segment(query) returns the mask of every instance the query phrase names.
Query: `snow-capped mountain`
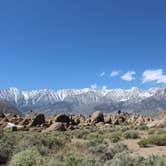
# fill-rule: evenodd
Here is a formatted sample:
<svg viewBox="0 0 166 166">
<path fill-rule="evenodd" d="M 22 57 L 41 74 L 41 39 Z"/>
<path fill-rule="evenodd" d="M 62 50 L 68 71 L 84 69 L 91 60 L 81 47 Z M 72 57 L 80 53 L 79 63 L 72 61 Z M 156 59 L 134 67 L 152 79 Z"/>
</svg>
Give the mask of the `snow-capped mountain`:
<svg viewBox="0 0 166 166">
<path fill-rule="evenodd" d="M 96 90 L 87 88 L 85 89 L 77 89 L 55 90 L 49 90 L 45 89 L 41 90 L 23 91 L 16 88 L 0 89 L 0 100 L 5 101 L 15 106 L 19 109 L 23 111 L 27 111 L 27 110 L 31 109 L 38 112 L 51 113 L 59 112 L 90 113 L 96 110 L 100 110 L 106 113 L 114 111 L 118 109 L 122 109 L 126 111 L 132 112 L 136 112 L 147 113 L 156 112 L 160 110 L 166 109 L 166 87 L 152 88 L 148 90 L 141 90 L 136 87 L 127 90 L 123 89 L 114 89 Z"/>
</svg>

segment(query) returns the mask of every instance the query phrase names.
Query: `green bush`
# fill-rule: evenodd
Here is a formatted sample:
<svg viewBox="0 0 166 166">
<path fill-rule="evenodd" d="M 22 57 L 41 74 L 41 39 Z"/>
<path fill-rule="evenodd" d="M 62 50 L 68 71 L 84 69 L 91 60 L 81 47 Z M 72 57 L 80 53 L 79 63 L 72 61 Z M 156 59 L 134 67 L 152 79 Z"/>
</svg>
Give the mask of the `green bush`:
<svg viewBox="0 0 166 166">
<path fill-rule="evenodd" d="M 147 158 L 146 159 L 142 157 L 136 157 L 132 156 L 125 152 L 121 152 L 123 153 L 117 153 L 112 160 L 107 161 L 104 165 L 105 166 L 165 166 L 166 164 L 166 156 L 150 156 Z"/>
<path fill-rule="evenodd" d="M 124 134 L 123 132 L 123 137 L 126 139 L 135 139 L 140 138 L 139 133 L 135 131 L 130 131 L 132 130 L 128 131 L 127 130 Z"/>
<path fill-rule="evenodd" d="M 33 147 L 35 146 L 40 152 L 44 154 L 45 152 L 46 154 L 49 149 L 58 149 L 63 147 L 67 141 L 70 141 L 70 137 L 68 138 L 65 134 L 58 132 L 60 133 L 54 132 L 50 133 L 30 133 L 32 134 L 26 133 L 24 134 L 22 139 L 19 141 L 18 145 L 19 151 L 21 151 L 25 150 L 29 147 Z"/>
<path fill-rule="evenodd" d="M 70 142 L 70 136 L 69 136 L 62 132 L 41 133 L 31 132 L 17 132 L 3 131 L 5 132 L 1 132 L 0 145 L 0 164 L 3 164 L 9 161 L 13 155 L 14 154 L 15 154 L 28 149 L 29 148 L 31 148 L 36 147 L 41 154 L 45 156 L 49 155 L 50 153 L 54 153 L 60 149 L 64 147 L 67 142 Z"/>
<path fill-rule="evenodd" d="M 149 135 L 155 134 L 156 130 L 157 129 L 149 129 L 148 134 Z"/>
<path fill-rule="evenodd" d="M 107 149 L 107 152 L 106 150 L 103 156 L 103 160 L 105 161 L 113 159 L 113 158 L 116 154 L 124 152 L 124 151 L 127 152 L 128 150 L 127 146 L 121 143 L 117 143 L 112 147 Z"/>
<path fill-rule="evenodd" d="M 134 166 L 134 160 L 130 157 L 128 153 L 124 152 L 120 153 L 117 153 L 112 160 L 107 161 L 104 166 Z"/>
<path fill-rule="evenodd" d="M 148 139 L 144 139 L 140 141 L 139 140 L 138 145 L 141 147 L 148 147 L 149 143 L 150 143 Z"/>
<path fill-rule="evenodd" d="M 16 145 L 17 143 L 16 139 L 17 137 L 15 136 L 17 135 L 11 132 L 3 132 L 1 133 L 0 144 L 0 164 L 5 164 L 11 157 L 14 152 L 15 154 L 16 149 Z"/>
<path fill-rule="evenodd" d="M 146 147 L 153 144 L 153 145 L 162 146 L 166 146 L 166 134 L 165 133 L 163 134 L 157 134 L 159 135 L 156 134 L 152 135 L 147 138 L 140 141 L 138 143 L 140 147 Z"/>
<path fill-rule="evenodd" d="M 94 156 L 100 159 L 103 159 L 103 155 L 104 157 L 107 150 L 107 146 L 104 144 L 100 144 L 95 146 L 91 146 L 88 148 L 88 152 Z"/>
<path fill-rule="evenodd" d="M 80 154 L 74 153 L 70 154 L 70 153 L 68 154 L 60 154 L 48 159 L 46 162 L 43 166 L 101 166 L 101 162 L 99 160 L 91 159 L 90 158 Z"/>
<path fill-rule="evenodd" d="M 124 126 L 123 127 L 122 126 L 120 130 L 122 133 L 128 131 L 129 129 L 129 127 L 128 126 Z"/>
<path fill-rule="evenodd" d="M 114 132 L 110 134 L 112 135 L 109 136 L 109 140 L 113 143 L 116 143 L 121 140 L 121 134 L 118 132 Z"/>
<path fill-rule="evenodd" d="M 86 139 L 86 137 L 90 132 L 90 131 L 86 129 L 87 130 L 84 129 L 80 130 L 82 129 L 79 129 L 72 131 L 72 135 L 76 138 L 81 139 Z"/>
<path fill-rule="evenodd" d="M 157 156 L 151 155 L 153 156 L 150 156 L 146 159 L 143 160 L 141 164 L 141 166 L 165 166 L 166 164 L 166 156 Z"/>
<path fill-rule="evenodd" d="M 148 130 L 148 127 L 145 125 L 141 125 L 137 127 L 137 129 L 142 130 Z"/>
<path fill-rule="evenodd" d="M 89 140 L 94 141 L 94 140 L 98 142 L 103 142 L 104 138 L 104 136 L 96 132 L 92 133 L 91 133 L 87 135 L 86 139 Z"/>
<path fill-rule="evenodd" d="M 100 161 L 104 162 L 111 159 L 118 153 L 125 151 L 129 150 L 128 149 L 126 145 L 120 143 L 116 143 L 116 144 L 113 145 L 115 146 L 111 146 L 111 147 L 104 144 L 101 144 L 97 146 L 89 147 L 88 152 L 90 152 L 90 154 L 92 154 L 96 159 L 97 157 Z"/>
<path fill-rule="evenodd" d="M 0 142 L 0 165 L 3 164 L 7 163 L 7 162 L 10 158 L 11 157 L 13 152 L 13 147 L 9 144 L 5 144 L 7 143 Z"/>
<path fill-rule="evenodd" d="M 150 129 L 148 132 L 149 135 L 156 134 L 162 134 L 166 133 L 166 131 L 160 129 L 156 129 L 152 128 L 154 129 Z"/>
<path fill-rule="evenodd" d="M 11 161 L 9 165 L 12 166 L 38 166 L 42 165 L 43 161 L 42 157 L 38 151 L 38 150 L 34 148 L 32 149 L 26 150 L 18 153 L 13 156 Z"/>
</svg>

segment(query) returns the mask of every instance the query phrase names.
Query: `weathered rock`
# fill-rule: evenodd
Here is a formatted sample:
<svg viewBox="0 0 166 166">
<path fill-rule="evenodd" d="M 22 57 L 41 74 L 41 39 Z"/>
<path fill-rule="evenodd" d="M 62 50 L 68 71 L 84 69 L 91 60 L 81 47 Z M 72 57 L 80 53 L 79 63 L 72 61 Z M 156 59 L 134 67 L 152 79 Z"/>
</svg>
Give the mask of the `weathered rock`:
<svg viewBox="0 0 166 166">
<path fill-rule="evenodd" d="M 12 118 L 8 120 L 12 123 L 16 123 L 17 121 L 17 117 L 12 117 Z"/>
<path fill-rule="evenodd" d="M 19 125 L 24 119 L 25 118 L 19 117 L 18 117 L 15 123 L 17 125 Z"/>
<path fill-rule="evenodd" d="M 0 121 L 1 122 L 3 123 L 4 122 L 9 122 L 8 118 L 6 117 L 4 118 Z"/>
<path fill-rule="evenodd" d="M 6 116 L 9 121 L 9 122 L 14 123 L 12 122 L 10 121 L 15 121 L 17 118 L 17 116 L 12 114 L 6 114 Z"/>
<path fill-rule="evenodd" d="M 53 131 L 66 131 L 65 125 L 61 122 L 56 122 L 54 123 L 50 126 L 50 127 L 45 130 L 46 132 Z"/>
<path fill-rule="evenodd" d="M 26 130 L 25 126 L 17 126 L 17 131 L 25 131 Z"/>
<path fill-rule="evenodd" d="M 73 125 L 69 125 L 68 128 L 70 130 L 74 130 L 75 128 Z"/>
<path fill-rule="evenodd" d="M 60 122 L 69 124 L 70 120 L 69 116 L 64 114 L 59 114 L 55 117 L 54 122 Z"/>
<path fill-rule="evenodd" d="M 81 115 L 74 115 L 76 116 L 72 116 L 70 121 L 71 121 L 73 125 L 77 125 L 81 123 L 84 123 L 86 119 L 85 116 Z"/>
<path fill-rule="evenodd" d="M 112 116 L 110 115 L 108 115 L 104 117 L 104 122 L 110 124 L 112 123 Z"/>
<path fill-rule="evenodd" d="M 94 123 L 104 122 L 104 117 L 102 112 L 98 111 L 96 112 L 94 112 L 91 116 L 91 121 Z"/>
<path fill-rule="evenodd" d="M 146 118 L 144 116 L 140 115 L 138 115 L 135 121 L 136 122 L 132 122 L 136 125 L 145 125 L 146 123 Z"/>
<path fill-rule="evenodd" d="M 147 127 L 152 128 L 153 127 L 157 127 L 161 128 L 166 127 L 166 119 L 159 119 L 161 120 L 156 120 L 147 124 Z"/>
<path fill-rule="evenodd" d="M 6 117 L 4 113 L 0 112 L 0 119 L 2 119 Z"/>
<path fill-rule="evenodd" d="M 104 126 L 104 122 L 100 122 L 95 124 L 97 125 L 95 126 L 99 127 L 103 127 Z"/>
<path fill-rule="evenodd" d="M 115 125 L 119 125 L 126 124 L 129 118 L 130 118 L 130 114 L 125 112 L 123 112 L 119 110 L 119 111 L 112 114 L 112 124 Z"/>
<path fill-rule="evenodd" d="M 42 128 L 37 127 L 33 127 L 28 129 L 30 130 L 28 131 L 37 132 L 42 132 Z"/>
<path fill-rule="evenodd" d="M 6 127 L 8 123 L 6 122 L 0 122 L 0 129 L 2 129 Z"/>
<path fill-rule="evenodd" d="M 25 126 L 30 124 L 31 120 L 32 119 L 25 119 L 19 124 L 24 125 L 25 125 Z"/>
<path fill-rule="evenodd" d="M 30 125 L 30 127 L 34 127 L 39 126 L 44 123 L 45 123 L 45 118 L 44 114 L 37 114 L 39 115 L 35 115 L 37 116 L 35 117 Z"/>
<path fill-rule="evenodd" d="M 25 117 L 25 119 L 34 119 L 36 115 L 36 113 L 35 113 L 31 110 L 29 111 L 28 111 Z"/>
</svg>

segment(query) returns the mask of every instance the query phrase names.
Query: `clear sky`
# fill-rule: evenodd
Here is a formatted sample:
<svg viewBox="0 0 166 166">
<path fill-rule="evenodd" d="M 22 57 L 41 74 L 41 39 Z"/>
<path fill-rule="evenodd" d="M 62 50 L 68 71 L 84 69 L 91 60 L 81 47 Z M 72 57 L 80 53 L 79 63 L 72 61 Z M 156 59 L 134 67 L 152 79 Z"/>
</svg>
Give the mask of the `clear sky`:
<svg viewBox="0 0 166 166">
<path fill-rule="evenodd" d="M 0 2 L 0 88 L 15 87 L 22 89 L 37 89 L 48 88 L 52 89 L 73 88 L 85 88 L 90 86 L 100 88 L 129 88 L 133 86 L 137 86 L 141 88 L 148 88 L 154 86 L 161 86 L 166 84 L 166 0 L 160 0 L 102 0 L 5 0 Z"/>
</svg>

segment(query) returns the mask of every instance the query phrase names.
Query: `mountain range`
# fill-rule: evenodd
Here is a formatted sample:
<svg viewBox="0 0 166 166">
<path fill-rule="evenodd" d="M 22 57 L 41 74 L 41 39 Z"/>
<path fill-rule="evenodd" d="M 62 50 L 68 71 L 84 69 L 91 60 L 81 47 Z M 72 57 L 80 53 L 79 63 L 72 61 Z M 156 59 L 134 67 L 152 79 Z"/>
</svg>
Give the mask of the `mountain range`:
<svg viewBox="0 0 166 166">
<path fill-rule="evenodd" d="M 20 111 L 25 112 L 29 110 L 32 110 L 36 112 L 41 112 L 47 114 L 52 114 L 61 112 L 70 113 L 84 113 L 88 114 L 93 112 L 99 110 L 105 113 L 109 113 L 120 109 L 129 112 L 148 114 L 160 111 L 166 109 L 166 87 L 159 87 L 153 88 L 146 90 L 142 90 L 136 87 L 129 89 L 111 89 L 97 90 L 88 88 L 82 89 L 74 89 L 54 90 L 42 89 L 44 90 L 39 90 L 23 91 L 16 88 L 9 88 L 0 90 L 0 102 L 6 102 L 12 105 L 20 110 Z"/>
</svg>

